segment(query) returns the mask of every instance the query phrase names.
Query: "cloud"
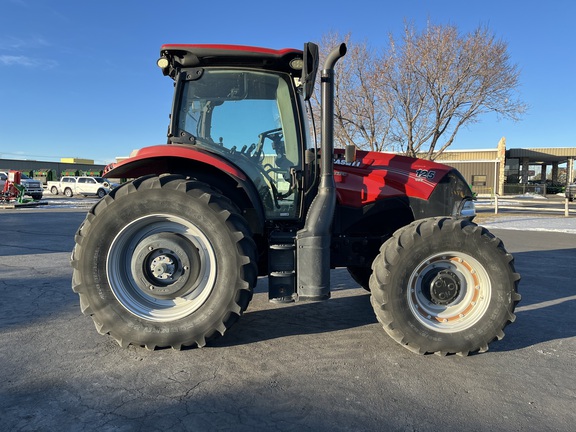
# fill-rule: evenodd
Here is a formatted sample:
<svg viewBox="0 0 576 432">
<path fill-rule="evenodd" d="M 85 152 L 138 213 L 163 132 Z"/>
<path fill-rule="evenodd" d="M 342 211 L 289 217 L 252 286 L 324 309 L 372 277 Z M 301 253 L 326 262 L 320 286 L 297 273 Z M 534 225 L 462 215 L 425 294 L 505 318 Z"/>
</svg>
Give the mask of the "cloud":
<svg viewBox="0 0 576 432">
<path fill-rule="evenodd" d="M 14 65 L 29 66 L 36 66 L 35 62 L 31 59 L 27 57 L 23 56 L 0 55 L 0 63 L 4 65 L 10 66 Z"/>
<path fill-rule="evenodd" d="M 17 50 L 25 46 L 25 42 L 22 39 L 11 37 L 7 38 L 0 39 L 0 50 L 4 50 L 11 51 Z"/>
<path fill-rule="evenodd" d="M 32 68 L 39 68 L 48 69 L 56 67 L 58 65 L 57 61 L 40 59 L 31 58 L 27 56 L 7 55 L 0 55 L 0 65 L 9 66 L 22 66 Z"/>
<path fill-rule="evenodd" d="M 58 65 L 57 61 L 35 56 L 30 54 L 30 52 L 45 52 L 51 45 L 47 40 L 40 36 L 33 36 L 26 38 L 20 38 L 12 36 L 0 38 L 0 66 L 17 66 L 31 68 L 51 69 Z"/>
<path fill-rule="evenodd" d="M 32 37 L 25 39 L 9 36 L 11 37 L 5 37 L 0 39 L 0 50 L 9 51 L 13 51 L 25 49 L 36 48 L 42 48 L 49 47 L 51 44 L 42 37 L 40 36 Z"/>
</svg>

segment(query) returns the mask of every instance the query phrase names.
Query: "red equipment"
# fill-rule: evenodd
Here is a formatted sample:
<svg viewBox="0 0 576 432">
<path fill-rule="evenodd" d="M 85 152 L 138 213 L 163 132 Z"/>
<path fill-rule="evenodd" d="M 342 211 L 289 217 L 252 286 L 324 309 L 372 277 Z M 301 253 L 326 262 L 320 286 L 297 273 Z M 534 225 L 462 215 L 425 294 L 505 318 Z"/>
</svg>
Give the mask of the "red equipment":
<svg viewBox="0 0 576 432">
<path fill-rule="evenodd" d="M 25 190 L 24 186 L 21 185 L 21 171 L 10 170 L 8 173 L 8 177 L 4 184 L 0 200 L 5 201 L 9 201 L 16 200 L 22 202 L 24 196 Z"/>
<path fill-rule="evenodd" d="M 475 215 L 472 190 L 458 171 L 445 165 L 399 155 L 334 148 L 334 65 L 347 52 L 343 43 L 327 56 L 321 74 L 322 127 L 320 149 L 310 137 L 306 104 L 313 92 L 319 60 L 319 48 L 308 42 L 303 50 L 287 49 L 281 50 L 225 45 L 163 45 L 157 65 L 174 81 L 174 96 L 166 145 L 142 148 L 127 159 L 106 169 L 106 177 L 134 179 L 114 190 L 92 208 L 77 233 L 72 258 L 74 291 L 79 294 L 83 312 L 92 317 L 100 334 L 110 334 L 122 346 L 141 345 L 151 349 L 162 347 L 204 346 L 209 340 L 225 333 L 247 308 L 259 275 L 268 275 L 268 298 L 275 302 L 328 300 L 331 290 L 330 269 L 345 266 L 356 282 L 370 292 L 370 300 L 378 320 L 394 340 L 416 353 L 462 354 L 486 350 L 490 341 L 503 338 L 503 328 L 514 320 L 519 276 L 515 271 L 512 257 L 491 233 L 471 221 Z"/>
</svg>

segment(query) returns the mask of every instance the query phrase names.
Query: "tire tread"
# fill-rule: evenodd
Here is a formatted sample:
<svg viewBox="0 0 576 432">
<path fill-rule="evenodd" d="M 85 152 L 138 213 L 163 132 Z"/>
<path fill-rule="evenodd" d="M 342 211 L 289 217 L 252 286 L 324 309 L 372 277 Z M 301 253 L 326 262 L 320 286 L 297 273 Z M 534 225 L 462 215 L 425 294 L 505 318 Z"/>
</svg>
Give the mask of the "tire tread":
<svg viewBox="0 0 576 432">
<path fill-rule="evenodd" d="M 519 274 L 515 272 L 513 256 L 505 250 L 503 242 L 486 229 L 465 219 L 456 219 L 445 217 L 437 217 L 415 221 L 408 225 L 397 230 L 392 237 L 381 246 L 379 254 L 372 264 L 372 275 L 370 279 L 371 297 L 371 302 L 378 320 L 382 325 L 385 331 L 397 342 L 411 351 L 421 354 L 427 354 L 434 353 L 440 355 L 458 354 L 463 357 L 475 352 L 484 352 L 488 350 L 488 344 L 495 340 L 501 340 L 504 336 L 503 329 L 515 320 L 516 316 L 513 312 L 521 297 L 518 292 Z M 391 309 L 389 291 L 391 287 L 390 275 L 394 266 L 398 265 L 403 255 L 415 245 L 417 238 L 426 239 L 444 230 L 454 231 L 462 230 L 465 234 L 484 238 L 505 262 L 511 275 L 514 287 L 511 296 L 511 309 L 507 314 L 507 318 L 501 329 L 499 330 L 487 340 L 479 340 L 476 347 L 468 347 L 453 351 L 444 350 L 428 351 L 420 346 L 416 341 L 408 340 L 404 333 L 396 327 Z"/>
<path fill-rule="evenodd" d="M 229 311 L 225 318 L 214 327 L 183 342 L 179 340 L 169 343 L 175 351 L 187 346 L 203 347 L 211 339 L 222 334 L 236 322 L 246 309 L 252 297 L 253 288 L 257 283 L 256 245 L 251 236 L 248 224 L 232 201 L 218 193 L 206 183 L 186 179 L 182 176 L 169 174 L 158 176 L 144 176 L 116 188 L 99 201 L 88 213 L 85 220 L 77 231 L 75 238 L 75 244 L 71 256 L 71 265 L 73 269 L 72 290 L 79 295 L 81 309 L 84 314 L 91 316 L 97 330 L 101 334 L 109 334 L 122 348 L 135 343 L 125 335 L 117 334 L 114 328 L 102 324 L 98 318 L 98 312 L 93 309 L 90 303 L 86 285 L 81 282 L 81 262 L 85 240 L 94 231 L 94 221 L 118 200 L 142 190 L 157 189 L 174 190 L 184 192 L 189 196 L 203 201 L 214 211 L 215 216 L 228 226 L 231 238 L 235 242 L 239 264 L 241 268 L 236 286 L 237 291 L 234 304 L 228 305 Z M 161 343 L 148 342 L 143 345 L 150 350 L 167 347 Z"/>
</svg>

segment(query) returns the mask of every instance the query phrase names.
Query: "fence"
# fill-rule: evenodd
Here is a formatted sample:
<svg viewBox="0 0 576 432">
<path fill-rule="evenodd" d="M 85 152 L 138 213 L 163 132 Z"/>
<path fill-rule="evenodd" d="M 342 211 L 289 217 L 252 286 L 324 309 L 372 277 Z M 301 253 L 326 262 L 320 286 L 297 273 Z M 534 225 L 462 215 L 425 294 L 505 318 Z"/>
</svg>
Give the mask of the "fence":
<svg viewBox="0 0 576 432">
<path fill-rule="evenodd" d="M 544 183 L 540 184 L 504 184 L 504 195 L 514 195 L 535 194 L 542 195 L 563 193 L 565 189 L 565 186 L 556 184 L 549 184 Z"/>
<path fill-rule="evenodd" d="M 495 194 L 485 201 L 479 201 L 476 205 L 478 209 L 485 208 L 494 208 L 494 214 L 498 214 L 500 211 L 523 212 L 538 213 L 543 214 L 564 213 L 565 218 L 576 214 L 576 202 L 571 202 L 567 197 L 563 201 L 563 206 L 561 200 L 550 202 L 539 200 L 514 199 L 509 197 L 505 197 Z"/>
<path fill-rule="evenodd" d="M 565 189 L 565 186 L 542 184 L 510 184 L 504 184 L 503 195 L 507 196 L 512 195 L 525 195 L 529 194 L 536 195 L 542 195 L 563 193 Z M 494 191 L 493 187 L 483 186 L 472 186 L 472 191 L 478 196 L 483 195 L 494 196 Z"/>
</svg>

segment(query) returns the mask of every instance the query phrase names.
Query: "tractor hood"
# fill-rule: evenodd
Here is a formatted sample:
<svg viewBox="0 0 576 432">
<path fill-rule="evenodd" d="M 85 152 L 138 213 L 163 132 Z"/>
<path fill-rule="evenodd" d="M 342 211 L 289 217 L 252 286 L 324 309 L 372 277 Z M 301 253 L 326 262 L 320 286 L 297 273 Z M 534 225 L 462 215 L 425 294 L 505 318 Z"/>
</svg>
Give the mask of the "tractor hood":
<svg viewBox="0 0 576 432">
<path fill-rule="evenodd" d="M 388 153 L 358 151 L 355 160 L 351 162 L 347 162 L 344 157 L 344 149 L 335 149 L 334 174 L 337 192 L 338 202 L 342 205 L 354 207 L 360 207 L 382 199 L 397 197 L 407 197 L 413 199 L 428 200 L 440 184 L 452 183 L 450 190 L 461 199 L 472 196 L 472 192 L 460 173 L 452 167 L 427 160 L 412 158 L 396 154 Z"/>
</svg>

